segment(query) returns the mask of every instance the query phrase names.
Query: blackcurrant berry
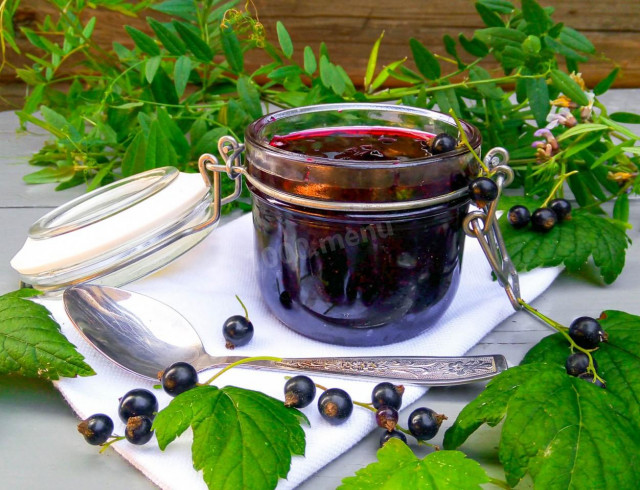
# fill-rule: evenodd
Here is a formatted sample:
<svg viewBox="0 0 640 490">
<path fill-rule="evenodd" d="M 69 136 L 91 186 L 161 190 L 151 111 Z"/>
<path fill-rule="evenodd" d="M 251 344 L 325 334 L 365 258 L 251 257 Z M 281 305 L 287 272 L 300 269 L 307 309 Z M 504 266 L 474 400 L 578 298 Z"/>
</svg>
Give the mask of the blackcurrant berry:
<svg viewBox="0 0 640 490">
<path fill-rule="evenodd" d="M 161 378 L 162 386 L 165 392 L 174 397 L 195 387 L 198 382 L 198 377 L 196 369 L 191 364 L 184 362 L 178 362 L 173 364 L 164 371 Z"/>
<path fill-rule="evenodd" d="M 283 291 L 279 296 L 279 300 L 283 307 L 289 310 L 292 306 L 293 302 L 291 295 L 288 291 Z"/>
<path fill-rule="evenodd" d="M 112 419 L 107 415 L 99 413 L 92 415 L 78 424 L 77 429 L 84 437 L 87 442 L 92 445 L 100 445 L 106 442 L 112 434 L 114 427 Z"/>
<path fill-rule="evenodd" d="M 339 388 L 331 388 L 323 392 L 318 399 L 318 409 L 322 417 L 327 421 L 333 425 L 338 425 L 344 423 L 350 416 L 353 410 L 353 403 L 351 398 L 347 392 Z"/>
<path fill-rule="evenodd" d="M 144 445 L 153 437 L 152 422 L 148 416 L 135 416 L 128 419 L 125 431 L 125 438 L 131 443 L 137 445 Z"/>
<path fill-rule="evenodd" d="M 449 134 L 445 133 L 438 133 L 433 139 L 431 143 L 431 153 L 435 155 L 445 153 L 452 151 L 456 148 L 457 144 L 457 140 Z"/>
<path fill-rule="evenodd" d="M 584 316 L 576 319 L 572 322 L 569 328 L 569 335 L 576 344 L 584 349 L 592 349 L 597 348 L 600 343 L 607 340 L 608 336 L 604 331 L 598 321 L 593 318 Z"/>
<path fill-rule="evenodd" d="M 556 225 L 557 221 L 557 217 L 554 211 L 548 208 L 537 208 L 531 216 L 531 225 L 533 230 L 541 232 L 548 232 Z"/>
<path fill-rule="evenodd" d="M 226 320 L 223 325 L 223 335 L 226 341 L 226 347 L 230 349 L 245 345 L 252 339 L 254 331 L 253 325 L 246 317 L 239 315 L 234 315 Z"/>
<path fill-rule="evenodd" d="M 485 177 L 478 177 L 469 184 L 469 188 L 471 195 L 471 197 L 479 207 L 483 207 L 488 203 L 494 201 L 498 195 L 498 188 L 496 183 L 492 179 Z"/>
<path fill-rule="evenodd" d="M 583 373 L 587 372 L 587 369 L 589 365 L 589 359 L 588 355 L 582 352 L 577 352 L 570 355 L 567 359 L 565 365 L 567 373 L 572 376 L 578 376 Z M 594 367 L 597 371 L 597 364 L 594 358 Z"/>
<path fill-rule="evenodd" d="M 558 221 L 563 221 L 569 218 L 572 209 L 571 205 L 567 200 L 563 199 L 553 199 L 549 204 L 549 208 L 551 208 L 556 214 Z"/>
<path fill-rule="evenodd" d="M 299 375 L 289 379 L 285 384 L 284 389 L 285 398 L 284 405 L 288 407 L 303 408 L 309 405 L 314 400 L 316 393 L 316 387 L 313 381 L 308 377 L 303 375 Z"/>
<path fill-rule="evenodd" d="M 530 211 L 524 206 L 520 205 L 516 205 L 509 209 L 508 216 L 508 220 L 511 225 L 516 229 L 520 229 L 525 227 L 529 224 L 531 216 Z"/>
<path fill-rule="evenodd" d="M 380 439 L 380 447 L 381 447 L 389 440 L 393 438 L 399 439 L 400 440 L 406 444 L 407 443 L 407 439 L 404 433 L 401 432 L 397 430 L 392 430 L 394 431 L 384 431 Z"/>
<path fill-rule="evenodd" d="M 393 431 L 397 425 L 398 419 L 398 411 L 394 408 L 387 406 L 381 406 L 377 411 L 375 416 L 377 425 L 382 428 L 386 429 L 388 431 Z"/>
<path fill-rule="evenodd" d="M 372 392 L 372 405 L 377 409 L 383 406 L 389 406 L 399 411 L 402 401 L 402 396 L 404 392 L 404 387 L 401 385 L 394 385 L 389 382 L 382 382 L 375 386 Z"/>
<path fill-rule="evenodd" d="M 592 383 L 597 386 L 602 388 L 606 388 L 606 386 L 601 380 L 597 378 L 591 373 L 585 373 L 579 374 L 577 377 Z"/>
<path fill-rule="evenodd" d="M 158 402 L 154 394 L 145 389 L 133 389 L 126 393 L 120 400 L 118 409 L 118 413 L 121 420 L 126 423 L 129 418 L 136 416 L 143 415 L 148 417 L 152 420 L 158 410 Z"/>
<path fill-rule="evenodd" d="M 410 414 L 408 421 L 408 427 L 411 433 L 416 439 L 424 441 L 431 439 L 436 435 L 442 423 L 442 421 L 447 419 L 447 417 L 428 408 L 423 407 L 415 410 Z"/>
</svg>

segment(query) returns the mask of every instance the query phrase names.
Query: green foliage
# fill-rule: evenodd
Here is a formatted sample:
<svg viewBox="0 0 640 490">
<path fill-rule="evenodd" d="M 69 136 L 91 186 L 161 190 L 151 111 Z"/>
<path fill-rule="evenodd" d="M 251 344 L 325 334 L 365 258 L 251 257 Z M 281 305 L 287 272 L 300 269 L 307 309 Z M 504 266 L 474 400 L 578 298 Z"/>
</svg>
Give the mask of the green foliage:
<svg viewBox="0 0 640 490">
<path fill-rule="evenodd" d="M 544 8 L 535 0 L 524 0 L 519 6 L 507 0 L 478 0 L 474 7 L 486 27 L 477 30 L 471 38 L 445 34 L 442 46 L 425 46 L 420 39 L 410 38 L 406 57 L 378 67 L 379 52 L 384 49 L 382 33 L 372 46 L 361 91 L 356 89 L 343 68 L 335 63 L 323 42 L 318 51 L 309 46 L 295 50 L 295 41 L 281 22 L 275 23 L 276 40 L 266 39 L 263 25 L 246 11 L 233 8 L 235 2 L 176 0 L 136 3 L 119 0 L 102 0 L 94 2 L 51 3 L 59 12 L 33 29 L 22 29 L 22 34 L 40 51 L 30 56 L 33 66 L 17 68 L 17 73 L 31 88 L 20 117 L 23 124 L 35 123 L 55 136 L 30 162 L 43 168 L 26 182 L 59 182 L 63 188 L 85 182 L 90 189 L 153 166 L 169 163 L 184 171 L 196 171 L 199 151 L 218 152 L 213 136 L 228 134 L 242 140 L 246 125 L 264 113 L 264 109 L 346 101 L 377 102 L 399 101 L 420 107 L 438 107 L 445 112 L 450 109 L 482 130 L 485 149 L 496 146 L 508 148 L 516 175 L 515 183 L 526 195 L 545 199 L 569 172 L 578 171 L 566 181 L 581 206 L 599 207 L 600 202 L 621 199 L 615 217 L 625 217 L 625 193 L 640 190 L 638 136 L 618 123 L 638 123 L 640 116 L 628 113 L 609 114 L 596 98 L 607 91 L 620 73 L 617 67 L 589 93 L 563 66 L 575 70 L 595 52 L 592 42 L 572 27 L 553 21 L 551 8 Z M 147 16 L 148 29 L 124 27 L 134 46 L 132 50 L 116 43 L 109 49 L 98 46 L 92 38 L 95 26 L 94 8 L 107 8 L 134 15 L 148 6 L 171 17 L 167 23 Z M 566 105 L 580 127 L 590 123 L 607 125 L 604 130 L 583 135 L 575 133 L 546 156 L 531 146 L 537 139 L 535 132 Z M 10 28 L 17 1 L 3 3 L 3 45 L 15 49 L 15 32 Z M 271 62 L 249 74 L 246 59 L 256 49 L 269 55 Z M 162 120 L 155 130 L 151 121 L 160 119 L 159 110 L 172 122 L 172 137 L 158 142 L 167 130 Z M 489 72 L 480 66 L 490 57 L 498 61 L 503 73 Z M 60 80 L 72 84 L 67 94 L 60 91 Z M 552 131 L 560 137 L 566 128 L 560 124 Z M 82 64 L 82 69 L 69 73 L 72 63 Z M 391 80 L 404 86 L 385 89 Z M 223 178 L 230 191 L 233 183 Z"/>
<path fill-rule="evenodd" d="M 192 456 L 195 470 L 203 470 L 204 480 L 210 489 L 233 489 L 237 488 L 266 489 L 275 488 L 279 478 L 285 478 L 289 471 L 292 455 L 304 455 L 305 445 L 305 435 L 299 423 L 308 422 L 305 416 L 296 409 L 286 408 L 283 403 L 262 393 L 230 386 L 220 389 L 214 386 L 204 385 L 185 392 L 174 398 L 169 405 L 158 413 L 153 424 L 159 445 L 162 451 L 189 427 L 193 430 Z"/>
<path fill-rule="evenodd" d="M 481 485 L 490 481 L 489 477 L 477 462 L 466 458 L 463 452 L 455 451 L 440 451 L 432 453 L 422 459 L 418 459 L 406 444 L 396 439 L 390 439 L 377 453 L 378 461 L 371 464 L 357 472 L 355 476 L 346 478 L 338 490 L 366 490 L 374 488 L 398 488 L 432 490 L 466 490 L 481 489 Z"/>
<path fill-rule="evenodd" d="M 60 326 L 53 320 L 45 307 L 24 298 L 39 294 L 31 290 L 20 290 L 0 296 L 0 374 L 11 374 L 55 380 L 61 377 L 89 376 L 96 373 L 86 364 L 83 358 L 68 341 L 60 331 Z"/>
</svg>

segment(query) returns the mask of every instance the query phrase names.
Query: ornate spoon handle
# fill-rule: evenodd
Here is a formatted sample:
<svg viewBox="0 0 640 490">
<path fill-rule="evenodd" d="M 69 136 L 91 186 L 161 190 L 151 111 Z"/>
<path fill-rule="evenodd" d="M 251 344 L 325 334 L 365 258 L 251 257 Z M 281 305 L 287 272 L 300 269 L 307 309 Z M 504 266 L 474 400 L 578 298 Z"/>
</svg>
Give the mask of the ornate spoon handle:
<svg viewBox="0 0 640 490">
<path fill-rule="evenodd" d="M 507 368 L 506 359 L 501 355 L 487 355 L 485 356 L 439 357 L 350 357 L 318 358 L 288 358 L 278 362 L 270 361 L 257 361 L 241 365 L 247 368 L 315 373 L 345 377 L 374 378 L 403 383 L 427 386 L 452 385 L 462 384 L 489 379 Z"/>
</svg>

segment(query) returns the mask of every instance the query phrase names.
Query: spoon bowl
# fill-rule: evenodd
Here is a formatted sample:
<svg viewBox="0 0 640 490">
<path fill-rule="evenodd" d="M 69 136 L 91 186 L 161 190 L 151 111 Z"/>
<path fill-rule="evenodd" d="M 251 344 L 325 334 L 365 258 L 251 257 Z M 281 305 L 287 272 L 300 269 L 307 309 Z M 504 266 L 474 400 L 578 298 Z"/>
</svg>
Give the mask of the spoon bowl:
<svg viewBox="0 0 640 490">
<path fill-rule="evenodd" d="M 187 319 L 171 307 L 147 296 L 118 288 L 91 284 L 82 284 L 65 289 L 63 296 L 64 307 L 73 324 L 88 342 L 110 360 L 129 372 L 148 378 L 157 379 L 162 371 L 175 362 L 181 361 L 191 363 L 198 372 L 210 368 L 222 367 L 245 358 L 240 356 L 212 356 L 206 353 L 202 341 Z M 238 366 L 256 369 L 320 373 L 325 375 L 352 376 L 387 379 L 402 383 L 430 386 L 460 384 L 488 379 L 507 368 L 506 359 L 500 355 L 439 357 L 414 356 L 410 357 L 357 357 L 291 358 L 274 361 L 257 360 Z"/>
</svg>

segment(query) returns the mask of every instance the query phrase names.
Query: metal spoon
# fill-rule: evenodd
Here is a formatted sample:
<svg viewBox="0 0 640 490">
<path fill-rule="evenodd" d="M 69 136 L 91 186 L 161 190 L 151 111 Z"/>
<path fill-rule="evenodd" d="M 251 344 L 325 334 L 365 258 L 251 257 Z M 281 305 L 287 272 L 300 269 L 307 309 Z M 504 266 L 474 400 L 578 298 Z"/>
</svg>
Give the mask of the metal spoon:
<svg viewBox="0 0 640 490">
<path fill-rule="evenodd" d="M 244 358 L 236 356 L 215 357 L 206 353 L 201 340 L 189 322 L 175 310 L 163 303 L 144 295 L 111 287 L 87 284 L 67 288 L 63 295 L 65 309 L 72 322 L 90 344 L 112 361 L 130 372 L 156 380 L 159 373 L 175 362 L 182 361 L 192 364 L 198 371 L 225 366 Z M 346 357 L 324 358 L 291 358 L 278 361 L 256 361 L 238 366 L 256 369 L 320 373 L 325 375 L 354 376 L 361 378 L 378 378 L 401 383 L 429 386 L 462 384 L 491 378 L 508 367 L 502 354 L 481 356 L 451 357 Z"/>
</svg>

